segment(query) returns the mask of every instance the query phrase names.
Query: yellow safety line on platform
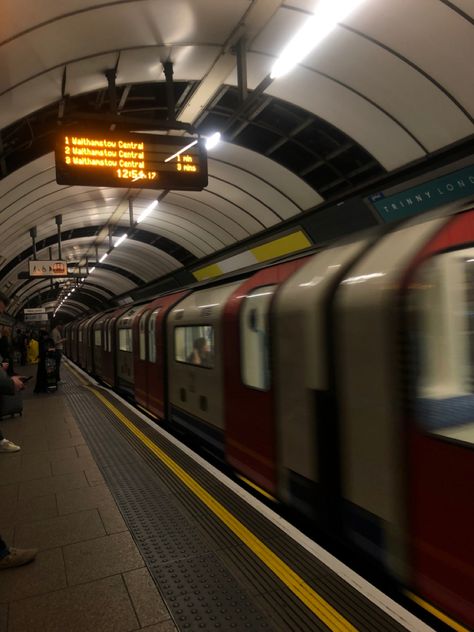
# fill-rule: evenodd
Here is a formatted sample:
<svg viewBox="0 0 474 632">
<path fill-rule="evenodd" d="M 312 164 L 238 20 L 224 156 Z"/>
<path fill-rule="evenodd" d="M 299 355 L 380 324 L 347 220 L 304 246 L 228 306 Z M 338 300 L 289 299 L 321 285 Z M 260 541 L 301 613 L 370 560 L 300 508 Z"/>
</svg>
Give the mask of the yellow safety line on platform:
<svg viewBox="0 0 474 632">
<path fill-rule="evenodd" d="M 250 480 L 243 476 L 239 474 L 237 474 L 238 478 L 244 482 L 247 485 L 256 490 L 259 494 L 272 501 L 277 502 L 277 499 L 266 491 Z"/>
<path fill-rule="evenodd" d="M 103 404 L 156 456 L 177 476 L 186 487 L 190 490 L 239 538 L 318 618 L 333 632 L 356 632 L 356 628 L 310 586 L 295 572 L 221 504 L 216 500 L 182 468 L 141 431 L 118 409 L 103 395 L 91 385 L 90 389 Z"/>
<path fill-rule="evenodd" d="M 442 612 L 421 598 L 414 594 L 409 591 L 405 591 L 405 594 L 413 601 L 446 624 L 457 632 L 469 632 L 469 629 L 458 623 Z"/>
</svg>

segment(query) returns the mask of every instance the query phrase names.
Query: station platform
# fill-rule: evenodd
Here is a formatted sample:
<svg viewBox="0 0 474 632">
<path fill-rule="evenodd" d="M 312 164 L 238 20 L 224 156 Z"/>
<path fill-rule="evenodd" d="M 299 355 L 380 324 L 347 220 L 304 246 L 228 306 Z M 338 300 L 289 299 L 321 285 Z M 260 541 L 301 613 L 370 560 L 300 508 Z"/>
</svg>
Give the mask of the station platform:
<svg viewBox="0 0 474 632">
<path fill-rule="evenodd" d="M 0 632 L 130 632 L 138 630 L 169 632 L 177 630 L 268 631 L 427 631 L 432 629 L 309 540 L 273 512 L 110 391 L 100 387 L 67 361 L 63 367 L 63 382 L 56 393 L 34 396 L 28 386 L 23 416 L 0 421 L 4 436 L 21 445 L 21 452 L 0 455 L 0 532 L 8 543 L 21 547 L 38 547 L 39 553 L 32 565 L 0 572 Z"/>
</svg>

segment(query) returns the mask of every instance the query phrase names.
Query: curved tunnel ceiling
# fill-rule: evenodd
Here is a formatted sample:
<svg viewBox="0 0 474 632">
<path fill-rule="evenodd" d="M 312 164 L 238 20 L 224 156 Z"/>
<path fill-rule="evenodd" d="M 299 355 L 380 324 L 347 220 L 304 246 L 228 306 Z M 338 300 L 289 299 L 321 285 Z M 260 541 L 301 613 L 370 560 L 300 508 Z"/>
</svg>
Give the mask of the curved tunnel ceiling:
<svg viewBox="0 0 474 632">
<path fill-rule="evenodd" d="M 170 192 L 136 232 L 88 278 L 83 288 L 97 284 L 116 294 L 159 277 L 297 215 L 380 174 L 402 166 L 473 135 L 474 83 L 464 80 L 474 56 L 473 9 L 463 0 L 367 0 L 290 74 L 270 84 L 248 111 L 236 117 L 221 144 L 209 154 L 209 186 L 202 192 Z M 174 0 L 72 0 L 66 5 L 50 0 L 39 2 L 5 3 L 0 30 L 0 168 L 0 270 L 2 289 L 26 302 L 44 287 L 17 279 L 31 248 L 30 227 L 37 226 L 40 257 L 47 257 L 49 245 L 56 256 L 54 216 L 62 214 L 63 254 L 71 263 L 94 259 L 109 248 L 99 228 L 111 224 L 115 236 L 128 229 L 128 203 L 131 198 L 137 215 L 156 198 L 158 192 L 121 189 L 59 186 L 55 181 L 52 139 L 60 109 L 101 113 L 110 109 L 105 70 L 116 68 L 120 113 L 148 118 L 165 116 L 166 104 L 162 60 L 173 60 L 177 120 L 193 124 L 203 133 L 229 124 L 239 104 L 234 46 L 243 36 L 247 43 L 247 82 L 251 91 L 266 77 L 276 56 L 317 4 L 315 0 Z"/>
</svg>

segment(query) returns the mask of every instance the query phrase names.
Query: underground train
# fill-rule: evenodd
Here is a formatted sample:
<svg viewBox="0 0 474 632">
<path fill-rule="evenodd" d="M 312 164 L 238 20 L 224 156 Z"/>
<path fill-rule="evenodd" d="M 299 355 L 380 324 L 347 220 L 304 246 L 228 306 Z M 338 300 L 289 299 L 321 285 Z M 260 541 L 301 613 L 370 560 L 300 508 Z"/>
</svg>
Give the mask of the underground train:
<svg viewBox="0 0 474 632">
<path fill-rule="evenodd" d="M 471 629 L 474 622 L 474 208 L 444 209 L 411 219 L 391 227 L 372 230 L 299 258 L 271 265 L 235 279 L 189 287 L 148 301 L 112 309 L 66 325 L 67 356 L 109 385 L 133 397 L 137 404 L 228 464 L 236 474 L 362 552 L 410 590 Z"/>
</svg>

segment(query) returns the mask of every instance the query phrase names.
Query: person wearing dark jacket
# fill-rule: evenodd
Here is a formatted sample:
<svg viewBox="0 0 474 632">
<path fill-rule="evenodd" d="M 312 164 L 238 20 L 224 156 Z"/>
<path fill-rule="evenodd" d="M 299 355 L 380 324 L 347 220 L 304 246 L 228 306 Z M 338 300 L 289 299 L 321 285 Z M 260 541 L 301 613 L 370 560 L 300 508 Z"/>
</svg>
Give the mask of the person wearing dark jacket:
<svg viewBox="0 0 474 632">
<path fill-rule="evenodd" d="M 0 534 L 0 570 L 21 566 L 34 560 L 37 553 L 37 549 L 22 549 L 9 547 Z M 24 385 L 19 376 L 8 377 L 2 367 L 0 370 L 0 397 L 12 395 L 17 391 L 23 389 Z M 0 452 L 15 452 L 21 449 L 16 445 L 4 438 L 0 431 Z M 2 293 L 0 293 L 0 314 L 5 310 L 9 302 L 7 297 Z"/>
</svg>

